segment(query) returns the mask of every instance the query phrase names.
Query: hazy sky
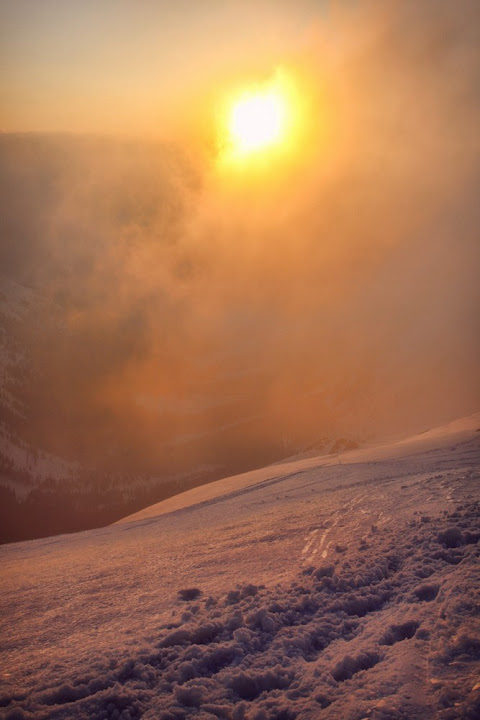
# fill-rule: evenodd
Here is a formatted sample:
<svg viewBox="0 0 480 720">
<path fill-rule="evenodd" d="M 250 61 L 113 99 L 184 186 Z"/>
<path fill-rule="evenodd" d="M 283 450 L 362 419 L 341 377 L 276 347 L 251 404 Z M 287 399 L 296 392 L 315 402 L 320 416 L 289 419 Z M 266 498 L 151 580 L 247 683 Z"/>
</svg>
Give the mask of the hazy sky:
<svg viewBox="0 0 480 720">
<path fill-rule="evenodd" d="M 49 130 L 54 131 L 146 132 L 160 135 L 182 120 L 181 115 L 199 111 L 198 104 L 210 102 L 213 92 L 239 76 L 268 74 L 279 64 L 285 63 L 305 45 L 318 16 L 325 14 L 327 2 L 322 0 L 299 0 L 293 3 L 282 0 L 243 0 L 101 0 L 0 0 L 3 103 L 2 129 L 9 131 Z"/>
<path fill-rule="evenodd" d="M 477 0 L 413 0 L 210 2 L 0 1 L 5 94 L 3 129 L 73 131 L 69 136 L 0 134 L 0 271 L 15 281 L 25 283 L 46 299 L 40 320 L 31 320 L 32 338 L 28 356 L 49 375 L 41 383 L 32 375 L 36 411 L 27 413 L 43 436 L 36 444 L 75 459 L 91 443 L 92 453 L 111 443 L 111 432 L 154 464 L 172 438 L 200 438 L 188 459 L 182 445 L 181 462 L 232 462 L 289 436 L 306 443 L 324 434 L 342 435 L 415 429 L 476 410 L 480 396 L 478 377 L 479 242 L 480 4 Z M 280 65 L 294 78 L 305 122 L 299 142 L 283 143 L 293 150 L 231 168 L 219 163 L 222 148 L 209 142 L 215 101 L 244 83 L 265 82 Z M 232 442 L 208 440 L 220 428 L 227 428 Z M 107 137 L 76 136 L 90 129 Z M 60 410 L 51 421 L 51 400 Z M 197 403 L 197 415 L 185 411 Z"/>
</svg>

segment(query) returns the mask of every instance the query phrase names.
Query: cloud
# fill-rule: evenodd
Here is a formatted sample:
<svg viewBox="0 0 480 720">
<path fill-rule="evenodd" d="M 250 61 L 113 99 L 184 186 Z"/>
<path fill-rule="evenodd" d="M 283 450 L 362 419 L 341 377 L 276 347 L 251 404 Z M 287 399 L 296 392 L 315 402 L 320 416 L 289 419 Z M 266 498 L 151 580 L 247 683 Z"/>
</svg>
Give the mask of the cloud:
<svg viewBox="0 0 480 720">
<path fill-rule="evenodd" d="M 312 89 L 320 84 L 327 140 L 312 144 L 300 163 L 274 184 L 227 187 L 215 168 L 215 158 L 149 142 L 66 136 L 2 136 L 0 140 L 2 201 L 1 256 L 3 273 L 34 288 L 43 297 L 43 313 L 21 329 L 34 364 L 42 372 L 41 393 L 33 377 L 28 392 L 38 436 L 98 459 L 105 446 L 127 446 L 148 465 L 166 462 L 157 449 L 180 435 L 199 439 L 176 463 L 223 457 L 235 467 L 273 457 L 284 438 L 297 448 L 325 434 L 369 434 L 404 429 L 473 410 L 478 403 L 476 319 L 478 315 L 478 100 L 478 3 L 465 2 L 461 13 L 447 2 L 391 3 L 342 8 L 318 25 L 298 64 L 308 69 Z"/>
</svg>

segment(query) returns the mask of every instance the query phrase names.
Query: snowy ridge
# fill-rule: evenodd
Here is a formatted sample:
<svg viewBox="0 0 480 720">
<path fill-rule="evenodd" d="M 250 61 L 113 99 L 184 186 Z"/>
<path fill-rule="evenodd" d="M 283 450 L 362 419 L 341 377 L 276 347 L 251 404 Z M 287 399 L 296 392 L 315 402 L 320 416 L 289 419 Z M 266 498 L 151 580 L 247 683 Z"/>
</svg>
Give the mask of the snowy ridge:
<svg viewBox="0 0 480 720">
<path fill-rule="evenodd" d="M 23 392 L 25 379 L 29 374 L 37 372 L 32 366 L 31 360 L 21 340 L 27 327 L 33 327 L 36 332 L 41 332 L 42 324 L 39 320 L 40 310 L 46 308 L 46 300 L 38 291 L 8 278 L 0 274 L 0 378 L 0 413 L 2 417 L 0 424 L 0 459 L 3 467 L 2 484 L 13 487 L 19 495 L 25 491 L 25 487 L 20 485 L 17 479 L 10 477 L 9 469 L 15 475 L 20 473 L 25 475 L 26 484 L 34 486 L 48 478 L 59 480 L 71 480 L 77 477 L 80 467 L 78 463 L 71 462 L 25 442 L 20 435 L 22 424 L 17 425 L 11 421 L 26 420 L 31 411 L 26 405 Z"/>
<path fill-rule="evenodd" d="M 69 461 L 36 448 L 32 448 L 19 438 L 15 438 L 8 434 L 4 426 L 0 425 L 0 453 L 11 462 L 15 470 L 27 472 L 33 485 L 48 478 L 70 481 L 78 476 L 80 469 L 80 463 Z"/>
<path fill-rule="evenodd" d="M 262 469 L 187 492 L 173 507 L 168 500 L 109 528 L 6 546 L 0 550 L 4 587 L 1 603 L 4 673 L 0 715 L 6 718 L 70 718 L 284 720 L 324 718 L 335 720 L 443 719 L 474 720 L 480 713 L 480 631 L 478 615 L 479 547 L 480 414 L 401 443 Z"/>
<path fill-rule="evenodd" d="M 341 463 L 348 464 L 397 458 L 410 452 L 414 452 L 421 448 L 425 450 L 434 448 L 446 438 L 452 440 L 468 438 L 474 429 L 480 425 L 480 412 L 471 416 L 454 421 L 445 425 L 396 442 L 351 450 L 331 456 L 315 456 L 289 462 L 279 462 L 264 468 L 247 472 L 210 483 L 206 486 L 195 488 L 148 507 L 119 521 L 120 523 L 146 519 L 221 497 L 232 491 L 237 492 L 245 488 L 254 487 L 260 484 L 286 480 L 287 475 L 317 468 L 323 468 Z"/>
</svg>

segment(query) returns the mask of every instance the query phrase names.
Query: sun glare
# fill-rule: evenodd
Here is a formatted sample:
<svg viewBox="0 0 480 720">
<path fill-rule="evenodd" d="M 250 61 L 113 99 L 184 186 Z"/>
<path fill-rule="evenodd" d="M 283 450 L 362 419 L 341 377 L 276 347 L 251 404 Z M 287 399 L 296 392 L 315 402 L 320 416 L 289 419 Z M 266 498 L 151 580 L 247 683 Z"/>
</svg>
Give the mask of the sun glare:
<svg viewBox="0 0 480 720">
<path fill-rule="evenodd" d="M 216 127 L 218 143 L 217 161 L 224 182 L 242 183 L 242 187 L 250 186 L 268 177 L 269 183 L 281 182 L 286 173 L 303 161 L 309 127 L 308 118 L 313 115 L 310 111 L 308 86 L 299 74 L 284 68 L 278 68 L 266 82 L 245 84 L 225 93 L 216 106 Z"/>
<path fill-rule="evenodd" d="M 235 150 L 243 154 L 258 151 L 280 141 L 285 131 L 286 115 L 286 103 L 280 94 L 273 91 L 247 93 L 233 104 L 229 124 L 229 130 L 232 143 Z"/>
</svg>

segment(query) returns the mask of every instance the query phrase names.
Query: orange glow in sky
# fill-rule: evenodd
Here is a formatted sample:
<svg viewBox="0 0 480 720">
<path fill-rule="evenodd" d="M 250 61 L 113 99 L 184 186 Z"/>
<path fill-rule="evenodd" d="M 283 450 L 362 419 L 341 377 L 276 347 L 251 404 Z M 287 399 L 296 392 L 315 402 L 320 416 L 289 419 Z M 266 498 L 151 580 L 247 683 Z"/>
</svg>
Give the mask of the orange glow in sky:
<svg viewBox="0 0 480 720">
<path fill-rule="evenodd" d="M 2 30 L 3 87 L 1 130 L 8 131 L 88 132 L 171 138 L 193 116 L 198 117 L 207 104 L 205 93 L 214 88 L 219 89 L 234 76 L 260 77 L 303 47 L 305 29 L 312 16 L 310 0 L 302 0 L 294 7 L 286 0 L 246 0 L 240 4 L 216 0 L 194 3 L 184 0 L 170 3 L 163 0 L 135 3 L 128 0 L 105 0 L 101 4 L 90 0 L 83 2 L 7 0 L 0 4 L 0 26 Z M 199 104 L 192 107 L 192 97 L 200 97 Z"/>
</svg>

